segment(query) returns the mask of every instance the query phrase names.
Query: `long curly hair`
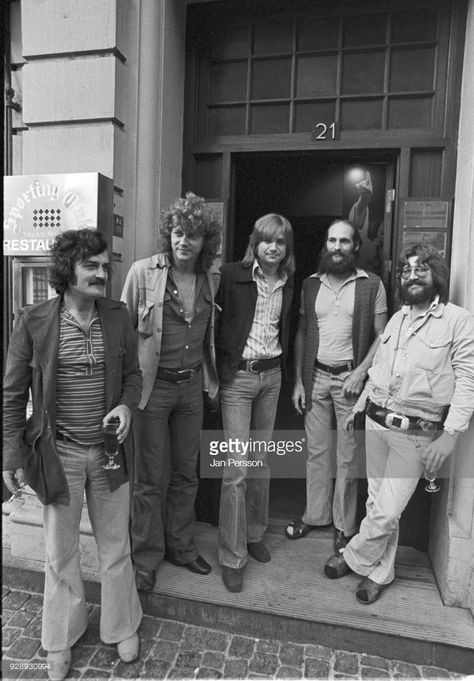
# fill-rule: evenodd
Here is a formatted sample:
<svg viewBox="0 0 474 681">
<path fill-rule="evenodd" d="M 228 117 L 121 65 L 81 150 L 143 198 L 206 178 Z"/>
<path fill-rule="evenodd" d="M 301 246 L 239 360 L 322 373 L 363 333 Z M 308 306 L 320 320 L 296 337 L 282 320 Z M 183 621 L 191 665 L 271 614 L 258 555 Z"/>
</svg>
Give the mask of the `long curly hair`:
<svg viewBox="0 0 474 681">
<path fill-rule="evenodd" d="M 204 272 L 208 271 L 219 252 L 221 241 L 222 225 L 214 216 L 204 198 L 198 196 L 191 192 L 187 192 L 184 198 L 180 198 L 166 211 L 162 212 L 162 220 L 160 225 L 158 247 L 160 252 L 164 252 L 172 259 L 171 234 L 174 228 L 179 226 L 185 234 L 204 237 L 204 244 L 196 265 L 197 271 Z"/>
<path fill-rule="evenodd" d="M 49 283 L 58 294 L 63 294 L 73 279 L 75 264 L 91 256 L 98 255 L 107 250 L 108 246 L 106 241 L 102 233 L 96 230 L 86 229 L 79 230 L 68 230 L 61 233 L 56 237 L 50 251 L 51 263 L 49 270 Z"/>
<path fill-rule="evenodd" d="M 286 244 L 286 253 L 285 257 L 280 264 L 279 270 L 290 276 L 294 273 L 295 269 L 294 246 L 293 230 L 291 224 L 288 219 L 281 215 L 277 214 L 268 214 L 263 216 L 256 221 L 252 232 L 250 236 L 246 252 L 242 261 L 244 265 L 248 266 L 252 265 L 257 256 L 258 245 L 262 242 L 274 237 L 282 228 Z"/>
<path fill-rule="evenodd" d="M 400 255 L 397 267 L 398 297 L 403 301 L 401 282 L 401 270 L 408 262 L 409 258 L 417 256 L 419 264 L 424 264 L 430 267 L 432 276 L 435 294 L 439 295 L 440 302 L 445 304 L 448 302 L 449 284 L 449 268 L 446 261 L 432 244 L 428 243 L 415 243 L 404 249 Z"/>
</svg>

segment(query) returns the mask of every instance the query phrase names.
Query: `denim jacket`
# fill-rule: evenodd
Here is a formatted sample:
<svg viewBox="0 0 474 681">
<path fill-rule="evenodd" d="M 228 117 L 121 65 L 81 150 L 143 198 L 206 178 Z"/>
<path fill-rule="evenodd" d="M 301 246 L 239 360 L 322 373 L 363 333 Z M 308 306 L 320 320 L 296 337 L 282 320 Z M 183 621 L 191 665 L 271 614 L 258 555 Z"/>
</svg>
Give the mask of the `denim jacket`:
<svg viewBox="0 0 474 681">
<path fill-rule="evenodd" d="M 163 305 L 170 262 L 166 253 L 160 253 L 133 263 L 127 275 L 121 297 L 126 304 L 133 328 L 138 331 L 138 351 L 140 367 L 143 374 L 143 389 L 139 408 L 144 409 L 151 395 L 160 359 L 163 319 Z M 211 298 L 211 315 L 203 348 L 203 366 L 204 390 L 208 392 L 211 399 L 215 399 L 218 389 L 214 341 L 214 321 L 215 317 L 214 296 L 221 275 L 208 272 L 207 276 Z"/>
<path fill-rule="evenodd" d="M 474 317 L 466 310 L 451 303 L 431 305 L 430 311 L 409 327 L 408 322 L 409 307 L 405 306 L 391 318 L 380 338 L 381 342 L 374 358 L 365 391 L 373 402 L 398 412 L 435 421 L 442 421 L 446 414 L 445 426 L 461 432 L 467 430 L 474 408 Z"/>
</svg>

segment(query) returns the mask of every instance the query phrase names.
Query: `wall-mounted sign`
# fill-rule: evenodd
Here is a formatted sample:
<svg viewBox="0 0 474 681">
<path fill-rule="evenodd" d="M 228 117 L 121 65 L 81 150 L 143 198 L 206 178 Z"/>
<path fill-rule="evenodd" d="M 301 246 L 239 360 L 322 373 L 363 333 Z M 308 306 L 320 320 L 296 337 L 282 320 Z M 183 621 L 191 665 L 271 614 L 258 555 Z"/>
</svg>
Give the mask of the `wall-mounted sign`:
<svg viewBox="0 0 474 681">
<path fill-rule="evenodd" d="M 208 206 L 211 210 L 214 217 L 223 227 L 221 246 L 220 252 L 213 262 L 212 267 L 211 266 L 212 271 L 217 271 L 222 263 L 222 253 L 224 249 L 225 232 L 224 215 L 224 201 L 213 201 L 211 200 L 206 202 Z"/>
<path fill-rule="evenodd" d="M 101 229 L 107 239 L 110 235 L 112 224 L 113 186 L 112 180 L 98 173 L 72 173 L 67 174 L 27 175 L 8 176 L 4 178 L 4 255 L 26 256 L 33 255 L 46 255 L 57 233 L 71 229 Z"/>
<path fill-rule="evenodd" d="M 312 127 L 311 138 L 312 141 L 327 141 L 338 140 L 340 137 L 340 127 L 338 121 L 320 121 L 314 123 Z"/>
<path fill-rule="evenodd" d="M 411 230 L 421 229 L 422 230 L 447 229 L 448 223 L 449 202 L 435 200 L 431 201 L 411 200 L 404 201 L 403 222 L 403 228 Z"/>
<path fill-rule="evenodd" d="M 428 230 L 430 231 L 419 230 L 415 231 L 411 230 L 403 230 L 402 237 L 402 248 L 404 249 L 416 243 L 428 243 L 434 246 L 440 253 L 444 257 L 446 257 L 446 252 L 447 230 Z"/>
</svg>

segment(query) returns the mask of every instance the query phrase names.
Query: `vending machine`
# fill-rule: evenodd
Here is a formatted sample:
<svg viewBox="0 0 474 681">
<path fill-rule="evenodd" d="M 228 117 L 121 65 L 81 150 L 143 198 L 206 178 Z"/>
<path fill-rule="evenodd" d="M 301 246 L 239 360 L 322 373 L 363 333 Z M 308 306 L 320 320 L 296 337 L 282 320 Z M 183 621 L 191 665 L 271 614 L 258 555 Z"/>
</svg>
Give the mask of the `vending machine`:
<svg viewBox="0 0 474 681">
<path fill-rule="evenodd" d="M 9 338 L 15 315 L 19 308 L 47 300 L 57 294 L 48 284 L 49 249 L 56 235 L 63 231 L 82 228 L 97 229 L 103 233 L 112 252 L 113 218 L 113 181 L 99 173 L 69 173 L 62 174 L 18 175 L 4 177 L 4 255 L 7 261 L 5 268 L 8 275 L 4 292 L 4 310 L 7 316 L 4 330 Z M 6 346 L 8 338 L 4 338 Z"/>
</svg>

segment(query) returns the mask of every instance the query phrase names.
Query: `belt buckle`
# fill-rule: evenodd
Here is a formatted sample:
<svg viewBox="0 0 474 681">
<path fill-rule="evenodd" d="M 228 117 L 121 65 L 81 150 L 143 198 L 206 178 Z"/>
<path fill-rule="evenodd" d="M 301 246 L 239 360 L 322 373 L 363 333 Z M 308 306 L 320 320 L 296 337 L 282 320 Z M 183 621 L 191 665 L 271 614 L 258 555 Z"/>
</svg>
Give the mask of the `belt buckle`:
<svg viewBox="0 0 474 681">
<path fill-rule="evenodd" d="M 392 427 L 401 430 L 409 430 L 410 426 L 410 422 L 407 416 L 394 412 L 389 412 L 385 418 L 385 424 L 388 428 Z"/>
<path fill-rule="evenodd" d="M 179 370 L 177 371 L 178 375 L 185 374 L 187 375 L 180 378 L 179 378 L 178 382 L 180 383 L 185 381 L 191 379 L 194 374 L 193 372 L 196 370 L 191 369 L 187 369 L 185 370 Z"/>
<path fill-rule="evenodd" d="M 249 360 L 248 363 L 248 370 L 252 373 L 259 373 L 258 369 L 255 369 L 254 366 L 261 360 L 255 359 L 257 360 Z"/>
</svg>

